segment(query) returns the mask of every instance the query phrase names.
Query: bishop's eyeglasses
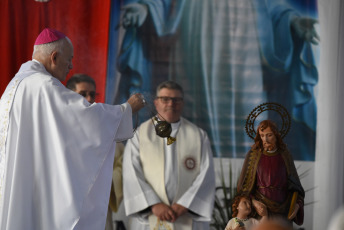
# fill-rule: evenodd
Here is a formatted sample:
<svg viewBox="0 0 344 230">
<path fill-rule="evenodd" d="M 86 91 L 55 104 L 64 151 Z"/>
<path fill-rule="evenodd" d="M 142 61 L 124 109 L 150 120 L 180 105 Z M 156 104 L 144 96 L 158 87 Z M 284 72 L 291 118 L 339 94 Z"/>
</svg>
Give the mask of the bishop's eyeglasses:
<svg viewBox="0 0 344 230">
<path fill-rule="evenodd" d="M 167 104 L 172 101 L 172 102 L 176 104 L 180 104 L 183 100 L 183 98 L 181 97 L 170 97 L 160 96 L 162 97 L 157 97 L 158 100 L 159 98 L 161 102 L 165 104 Z"/>
</svg>

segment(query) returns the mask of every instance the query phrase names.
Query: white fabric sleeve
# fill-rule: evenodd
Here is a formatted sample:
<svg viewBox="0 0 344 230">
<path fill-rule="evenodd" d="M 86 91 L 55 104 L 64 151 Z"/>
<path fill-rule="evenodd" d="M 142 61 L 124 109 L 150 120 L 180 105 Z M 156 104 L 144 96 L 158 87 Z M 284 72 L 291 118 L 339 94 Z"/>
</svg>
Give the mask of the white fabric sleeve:
<svg viewBox="0 0 344 230">
<path fill-rule="evenodd" d="M 132 110 L 130 104 L 127 102 L 120 105 L 123 115 L 121 121 L 119 125 L 114 139 L 116 142 L 120 142 L 128 139 L 128 136 L 130 139 L 133 135 L 132 113 Z"/>
</svg>

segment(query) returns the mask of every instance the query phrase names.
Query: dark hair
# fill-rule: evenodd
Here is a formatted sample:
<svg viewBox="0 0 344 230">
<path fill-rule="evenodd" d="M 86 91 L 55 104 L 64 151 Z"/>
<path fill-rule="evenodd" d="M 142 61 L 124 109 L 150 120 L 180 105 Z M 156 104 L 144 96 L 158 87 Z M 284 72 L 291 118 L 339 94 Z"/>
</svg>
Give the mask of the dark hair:
<svg viewBox="0 0 344 230">
<path fill-rule="evenodd" d="M 86 82 L 92 84 L 96 89 L 96 85 L 94 79 L 89 76 L 85 74 L 79 73 L 81 74 L 75 74 L 67 81 L 66 86 L 67 88 L 73 90 L 74 92 L 76 88 L 76 84 L 83 82 Z"/>
<path fill-rule="evenodd" d="M 170 89 L 173 90 L 179 90 L 181 92 L 182 96 L 184 95 L 183 88 L 177 83 L 173 81 L 166 81 L 161 83 L 160 83 L 157 88 L 156 91 L 156 95 L 158 96 L 159 91 L 164 88 Z"/>
<path fill-rule="evenodd" d="M 236 195 L 232 204 L 232 217 L 237 217 L 238 213 L 238 209 L 237 209 L 242 198 L 247 198 L 245 199 L 249 200 L 251 207 L 251 212 L 248 216 L 248 217 L 252 217 L 255 213 L 254 214 L 254 209 L 252 205 L 252 201 L 250 197 L 248 195 L 244 194 L 238 194 L 240 195 Z"/>
<path fill-rule="evenodd" d="M 276 124 L 273 121 L 269 120 L 263 120 L 258 126 L 256 134 L 256 136 L 254 139 L 255 144 L 252 147 L 253 149 L 258 150 L 263 150 L 263 143 L 259 132 L 264 130 L 269 127 L 275 136 L 276 138 L 276 147 L 283 150 L 284 149 L 286 149 L 286 146 L 284 142 L 283 141 Z"/>
</svg>

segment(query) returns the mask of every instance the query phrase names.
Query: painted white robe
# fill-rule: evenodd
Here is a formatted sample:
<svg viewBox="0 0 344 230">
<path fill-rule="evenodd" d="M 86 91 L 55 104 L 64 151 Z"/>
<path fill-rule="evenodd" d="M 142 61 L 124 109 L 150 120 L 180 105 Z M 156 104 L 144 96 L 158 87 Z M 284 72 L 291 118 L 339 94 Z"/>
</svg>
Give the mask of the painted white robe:
<svg viewBox="0 0 344 230">
<path fill-rule="evenodd" d="M 19 71 L 7 88 L 0 101 L 0 115 L 2 124 L 0 126 L 1 179 L 0 229 L 17 230 L 24 229 L 28 230 L 79 229 L 95 230 L 104 229 L 109 197 L 116 141 L 121 141 L 132 137 L 132 112 L 129 104 L 115 106 L 97 103 L 90 104 L 80 95 L 68 89 L 58 80 L 50 75 L 40 63 L 34 60 L 23 64 Z"/>
<path fill-rule="evenodd" d="M 164 145 L 165 149 L 164 156 L 164 177 L 166 194 L 170 204 L 177 203 L 189 209 L 193 214 L 189 212 L 186 214 L 193 219 L 192 229 L 198 230 L 209 229 L 209 223 L 211 218 L 214 201 L 215 187 L 215 181 L 212 154 L 208 137 L 206 133 L 201 129 L 199 129 L 201 137 L 201 144 L 200 171 L 193 183 L 179 199 L 175 201 L 178 185 L 178 162 L 175 144 L 167 145 L 167 141 L 164 137 Z M 153 189 L 147 182 L 144 175 L 141 163 L 139 147 L 139 141 L 140 127 L 132 139 L 128 141 L 125 149 L 123 163 L 123 178 L 124 202 L 126 214 L 131 216 L 130 223 L 130 229 L 135 230 L 149 230 L 148 216 L 151 214 L 150 207 L 154 204 L 162 202 L 159 197 Z M 184 119 L 182 118 L 182 122 L 172 123 L 172 131 L 171 136 L 176 137 L 179 128 Z M 181 141 L 177 138 L 176 142 Z"/>
</svg>

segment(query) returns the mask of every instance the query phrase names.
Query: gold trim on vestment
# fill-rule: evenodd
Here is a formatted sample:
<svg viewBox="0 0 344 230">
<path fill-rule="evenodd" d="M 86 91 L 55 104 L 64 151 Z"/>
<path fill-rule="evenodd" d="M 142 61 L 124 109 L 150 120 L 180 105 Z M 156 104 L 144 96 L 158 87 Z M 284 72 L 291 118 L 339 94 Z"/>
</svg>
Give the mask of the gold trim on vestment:
<svg viewBox="0 0 344 230">
<path fill-rule="evenodd" d="M 245 176 L 243 185 L 242 190 L 245 193 L 250 193 L 254 185 L 257 167 L 261 156 L 261 152 L 259 151 L 252 151 L 250 154 L 247 171 Z"/>
<path fill-rule="evenodd" d="M 157 219 L 157 222 L 153 229 L 154 230 L 160 230 L 161 228 L 162 227 L 167 230 L 172 230 L 170 226 L 164 221 L 162 221 L 159 219 Z"/>
<path fill-rule="evenodd" d="M 272 152 L 264 151 L 263 150 L 263 154 L 267 156 L 275 156 L 279 154 L 279 152 L 277 151 Z"/>
</svg>

